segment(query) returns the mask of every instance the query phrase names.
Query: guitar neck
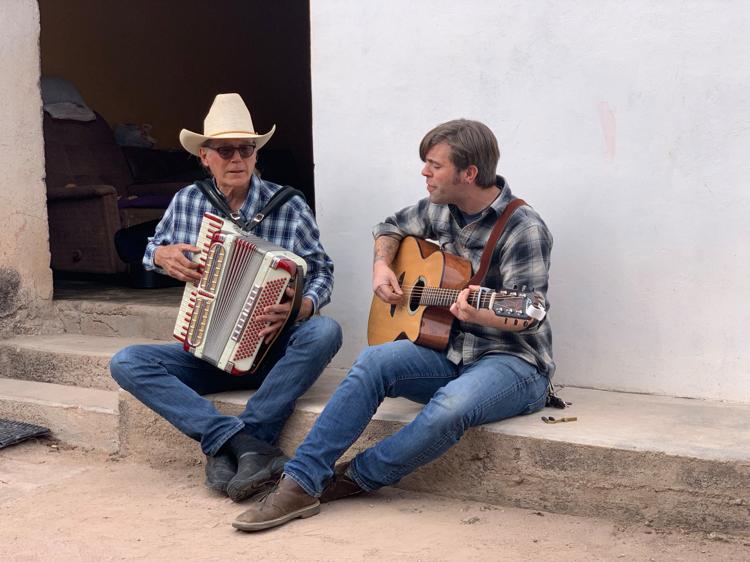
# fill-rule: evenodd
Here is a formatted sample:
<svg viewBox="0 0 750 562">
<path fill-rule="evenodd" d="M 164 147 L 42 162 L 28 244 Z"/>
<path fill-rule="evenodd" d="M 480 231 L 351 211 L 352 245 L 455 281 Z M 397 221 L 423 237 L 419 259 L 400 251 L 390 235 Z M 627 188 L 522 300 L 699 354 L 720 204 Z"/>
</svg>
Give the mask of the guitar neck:
<svg viewBox="0 0 750 562">
<path fill-rule="evenodd" d="M 490 309 L 499 317 L 542 320 L 546 313 L 543 303 L 535 296 L 524 291 L 502 289 L 498 291 L 487 289 L 471 290 L 467 299 L 469 304 L 478 309 Z M 457 301 L 460 290 L 417 285 L 412 287 L 406 287 L 409 309 L 414 310 L 420 306 L 433 307 L 449 307 Z"/>
<path fill-rule="evenodd" d="M 416 286 L 411 288 L 410 295 L 410 299 L 414 300 L 418 298 L 418 304 L 426 306 L 449 307 L 457 301 L 460 290 L 440 288 L 441 287 Z M 503 290 L 499 291 L 485 290 L 478 291 L 473 289 L 469 294 L 468 302 L 476 308 L 485 308 L 490 309 L 496 300 L 510 298 L 525 297 L 523 293 L 512 291 Z"/>
</svg>

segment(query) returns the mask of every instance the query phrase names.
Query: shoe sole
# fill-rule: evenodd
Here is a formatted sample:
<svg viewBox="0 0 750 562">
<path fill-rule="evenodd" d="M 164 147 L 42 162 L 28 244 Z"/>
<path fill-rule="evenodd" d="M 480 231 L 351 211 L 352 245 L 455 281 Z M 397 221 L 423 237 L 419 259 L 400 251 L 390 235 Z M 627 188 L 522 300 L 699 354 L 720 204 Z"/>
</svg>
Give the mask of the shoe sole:
<svg viewBox="0 0 750 562">
<path fill-rule="evenodd" d="M 270 520 L 252 523 L 244 522 L 236 520 L 232 523 L 233 527 L 241 531 L 250 532 L 263 530 L 279 526 L 292 520 L 299 518 L 304 519 L 316 515 L 320 512 L 320 503 L 306 507 L 280 517 Z"/>
</svg>

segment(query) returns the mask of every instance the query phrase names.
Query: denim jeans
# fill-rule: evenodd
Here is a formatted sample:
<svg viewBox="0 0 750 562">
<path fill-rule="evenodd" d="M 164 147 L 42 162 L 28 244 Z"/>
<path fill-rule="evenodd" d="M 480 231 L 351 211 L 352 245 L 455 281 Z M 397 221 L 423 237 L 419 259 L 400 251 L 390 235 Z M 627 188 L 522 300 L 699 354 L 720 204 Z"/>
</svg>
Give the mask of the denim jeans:
<svg viewBox="0 0 750 562">
<path fill-rule="evenodd" d="M 319 496 L 333 473 L 334 462 L 349 448 L 365 429 L 378 407 L 386 397 L 405 397 L 416 402 L 426 404 L 415 419 L 395 433 L 357 455 L 352 461 L 348 474 L 363 489 L 370 491 L 395 483 L 417 468 L 439 457 L 460 439 L 464 432 L 471 427 L 522 414 L 531 414 L 545 405 L 548 380 L 536 367 L 514 356 L 506 354 L 490 354 L 469 365 L 455 365 L 447 360 L 445 353 L 418 346 L 405 339 L 369 348 L 363 351 L 324 409 L 308 435 L 286 466 L 284 471 L 310 495 Z"/>
<path fill-rule="evenodd" d="M 137 345 L 124 348 L 113 357 L 110 364 L 111 374 L 121 387 L 129 392 L 188 436 L 200 442 L 203 453 L 213 456 L 228 439 L 244 427 L 253 436 L 272 445 L 276 443 L 286 421 L 293 411 L 296 400 L 312 386 L 341 345 L 342 337 L 340 326 L 332 319 L 321 316 L 314 316 L 307 321 L 293 326 L 278 338 L 270 353 L 256 373 L 242 376 L 233 376 L 184 351 L 180 343 L 157 345 Z M 258 389 L 248 401 L 244 411 L 237 417 L 220 413 L 204 395 L 224 391 L 242 389 Z"/>
</svg>

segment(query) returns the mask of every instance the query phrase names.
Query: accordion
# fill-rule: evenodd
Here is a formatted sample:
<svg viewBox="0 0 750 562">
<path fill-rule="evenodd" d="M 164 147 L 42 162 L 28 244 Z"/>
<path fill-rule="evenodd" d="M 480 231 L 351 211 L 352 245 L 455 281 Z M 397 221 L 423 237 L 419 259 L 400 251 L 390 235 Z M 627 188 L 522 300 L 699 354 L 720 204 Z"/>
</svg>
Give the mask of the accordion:
<svg viewBox="0 0 750 562">
<path fill-rule="evenodd" d="M 182 342 L 185 350 L 233 375 L 242 375 L 256 370 L 283 328 L 273 336 L 258 336 L 267 323 L 257 320 L 266 306 L 280 303 L 287 287 L 294 283 L 296 305 L 301 298 L 302 286 L 307 269 L 305 260 L 288 250 L 241 230 L 234 224 L 210 213 L 205 212 L 196 244 L 202 251 L 192 258 L 199 263 L 200 281 L 186 283 L 173 335 Z M 296 312 L 298 306 L 293 306 L 284 326 Z"/>
</svg>

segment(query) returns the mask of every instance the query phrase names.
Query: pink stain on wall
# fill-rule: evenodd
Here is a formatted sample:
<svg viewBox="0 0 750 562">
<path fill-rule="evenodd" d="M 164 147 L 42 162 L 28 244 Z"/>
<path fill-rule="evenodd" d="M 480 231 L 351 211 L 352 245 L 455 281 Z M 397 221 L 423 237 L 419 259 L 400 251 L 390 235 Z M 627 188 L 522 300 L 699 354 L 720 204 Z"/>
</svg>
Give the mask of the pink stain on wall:
<svg viewBox="0 0 750 562">
<path fill-rule="evenodd" d="M 613 160 L 616 153 L 616 122 L 614 113 L 606 102 L 600 102 L 598 107 L 599 111 L 599 115 L 603 133 L 605 148 L 605 154 L 608 160 Z"/>
</svg>

